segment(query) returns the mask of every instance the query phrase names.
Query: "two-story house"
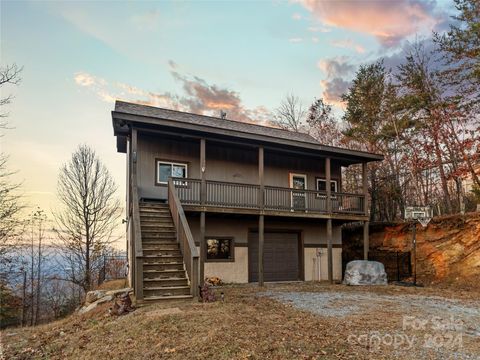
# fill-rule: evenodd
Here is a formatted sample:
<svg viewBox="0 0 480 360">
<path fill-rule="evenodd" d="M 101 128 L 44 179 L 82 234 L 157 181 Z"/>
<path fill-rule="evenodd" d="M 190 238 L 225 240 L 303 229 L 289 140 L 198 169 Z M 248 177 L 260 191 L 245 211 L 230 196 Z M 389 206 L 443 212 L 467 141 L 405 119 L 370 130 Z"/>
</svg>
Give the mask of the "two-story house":
<svg viewBox="0 0 480 360">
<path fill-rule="evenodd" d="M 127 238 L 130 274 L 129 278 L 138 300 L 142 301 L 196 296 L 204 277 L 216 276 L 228 283 L 279 281 L 341 280 L 341 224 L 363 220 L 365 255 L 368 251 L 367 163 L 384 159 L 380 155 L 323 145 L 308 135 L 259 125 L 117 101 L 112 116 L 118 152 L 126 153 L 127 183 Z M 363 191 L 359 193 L 342 193 L 341 169 L 353 164 L 363 164 Z"/>
</svg>

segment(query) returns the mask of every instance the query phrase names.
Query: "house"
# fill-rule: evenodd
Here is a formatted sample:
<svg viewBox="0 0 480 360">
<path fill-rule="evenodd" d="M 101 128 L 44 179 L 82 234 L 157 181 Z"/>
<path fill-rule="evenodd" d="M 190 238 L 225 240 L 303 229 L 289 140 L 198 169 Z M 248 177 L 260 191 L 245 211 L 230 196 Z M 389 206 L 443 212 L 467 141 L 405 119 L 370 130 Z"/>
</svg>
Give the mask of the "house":
<svg viewBox="0 0 480 360">
<path fill-rule="evenodd" d="M 127 183 L 127 226 L 130 281 L 139 301 L 196 296 L 202 279 L 216 275 L 225 282 L 235 283 L 306 280 L 341 280 L 341 224 L 357 221 L 365 222 L 364 241 L 366 255 L 368 251 L 368 227 L 367 184 L 363 182 L 363 192 L 354 194 L 342 192 L 341 168 L 363 163 L 363 178 L 366 179 L 367 163 L 384 159 L 381 155 L 322 145 L 309 135 L 224 119 L 117 101 L 112 116 L 118 152 L 126 153 Z"/>
</svg>

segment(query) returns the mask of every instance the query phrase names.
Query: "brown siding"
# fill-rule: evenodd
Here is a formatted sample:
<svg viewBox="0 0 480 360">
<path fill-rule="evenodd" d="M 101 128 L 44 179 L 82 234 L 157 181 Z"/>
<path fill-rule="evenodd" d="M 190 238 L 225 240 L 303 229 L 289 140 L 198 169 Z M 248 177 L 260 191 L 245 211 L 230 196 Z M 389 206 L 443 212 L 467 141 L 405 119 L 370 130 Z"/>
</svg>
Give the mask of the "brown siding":
<svg viewBox="0 0 480 360">
<path fill-rule="evenodd" d="M 156 167 L 155 159 L 167 160 L 188 163 L 188 176 L 192 178 L 200 178 L 199 157 L 199 142 L 180 140 L 169 138 L 140 134 L 138 141 L 138 153 L 137 157 L 138 165 L 139 189 L 141 197 L 166 199 L 166 190 L 164 186 L 155 185 Z M 218 145 L 207 141 L 206 148 L 206 179 L 211 180 L 256 184 L 258 183 L 258 165 L 257 150 L 250 148 L 228 147 L 224 144 Z M 324 160 L 265 151 L 265 185 L 284 187 L 289 187 L 289 172 L 307 174 L 307 189 L 315 189 L 315 177 L 324 177 Z M 340 180 L 340 166 L 332 161 L 332 179 Z"/>
</svg>

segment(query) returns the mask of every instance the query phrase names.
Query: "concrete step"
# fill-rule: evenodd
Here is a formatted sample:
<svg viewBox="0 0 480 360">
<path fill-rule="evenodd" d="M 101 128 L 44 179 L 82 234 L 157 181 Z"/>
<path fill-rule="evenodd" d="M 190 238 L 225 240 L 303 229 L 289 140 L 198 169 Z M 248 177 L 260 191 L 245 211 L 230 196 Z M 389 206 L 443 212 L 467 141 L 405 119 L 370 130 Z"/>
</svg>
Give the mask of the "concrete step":
<svg viewBox="0 0 480 360">
<path fill-rule="evenodd" d="M 143 265 L 144 273 L 152 272 L 165 271 L 184 271 L 184 269 L 183 258 L 182 260 L 177 262 L 173 261 L 163 262 L 164 263 L 152 262 L 146 263 L 145 261 Z"/>
<path fill-rule="evenodd" d="M 168 286 L 162 287 L 150 287 L 144 286 L 143 292 L 144 294 L 144 298 L 163 296 L 191 295 L 189 286 L 174 286 L 166 287 Z"/>
<path fill-rule="evenodd" d="M 184 278 L 179 278 L 157 279 L 144 279 L 144 288 L 153 288 L 151 287 L 158 288 L 171 287 L 184 286 L 188 286 L 188 282 L 187 278 L 183 277 Z"/>
<path fill-rule="evenodd" d="M 186 276 L 185 271 L 182 265 L 182 268 L 180 269 L 156 270 L 145 270 L 145 268 L 143 272 L 144 276 L 144 279 L 159 279 L 180 278 L 185 278 Z"/>
</svg>

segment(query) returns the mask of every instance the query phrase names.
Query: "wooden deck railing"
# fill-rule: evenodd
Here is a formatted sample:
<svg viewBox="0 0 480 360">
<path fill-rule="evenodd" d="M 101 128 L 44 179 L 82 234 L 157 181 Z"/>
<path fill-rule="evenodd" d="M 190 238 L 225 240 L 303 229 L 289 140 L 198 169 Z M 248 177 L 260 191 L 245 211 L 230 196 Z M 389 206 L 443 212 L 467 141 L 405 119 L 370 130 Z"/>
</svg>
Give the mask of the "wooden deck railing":
<svg viewBox="0 0 480 360">
<path fill-rule="evenodd" d="M 263 194 L 265 210 L 297 212 L 327 213 L 327 195 L 326 191 L 306 190 L 269 186 L 265 186 Z M 206 183 L 206 198 L 205 205 L 210 206 L 247 209 L 260 209 L 259 196 L 262 196 L 259 185 L 224 182 L 207 180 Z M 365 197 L 361 194 L 353 194 L 347 193 L 331 192 L 331 212 L 334 213 L 354 214 L 363 215 Z M 172 178 L 172 183 L 175 187 L 177 191 L 178 197 L 182 204 L 191 205 L 201 205 L 201 180 L 197 179 Z"/>
<path fill-rule="evenodd" d="M 179 244 L 183 259 L 190 283 L 191 293 L 194 297 L 198 297 L 199 273 L 199 253 L 197 249 L 187 221 L 184 212 L 179 195 L 177 195 L 177 191 L 181 191 L 189 188 L 188 185 L 196 184 L 196 181 L 184 180 L 178 181 L 170 178 L 168 184 L 168 202 L 177 235 L 177 240 Z M 188 194 L 184 191 L 181 193 L 192 202 L 195 195 L 196 185 L 190 188 L 193 193 Z"/>
</svg>

